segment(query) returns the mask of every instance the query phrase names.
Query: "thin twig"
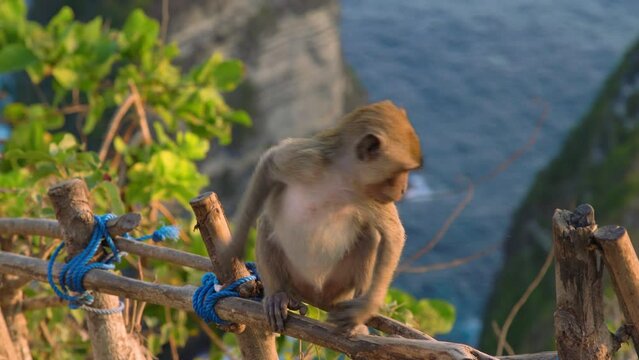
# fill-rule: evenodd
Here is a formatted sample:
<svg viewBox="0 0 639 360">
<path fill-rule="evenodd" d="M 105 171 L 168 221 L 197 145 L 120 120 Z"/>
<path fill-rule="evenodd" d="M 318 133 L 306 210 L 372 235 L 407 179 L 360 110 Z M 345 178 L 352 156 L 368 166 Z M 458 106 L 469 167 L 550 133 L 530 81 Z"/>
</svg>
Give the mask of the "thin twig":
<svg viewBox="0 0 639 360">
<path fill-rule="evenodd" d="M 509 313 L 501 329 L 500 336 L 498 340 L 498 344 L 496 354 L 497 356 L 501 356 L 506 342 L 506 337 L 510 327 L 517 313 L 526 302 L 532 293 L 540 283 L 553 261 L 554 255 L 554 248 L 551 248 L 542 267 L 536 276 L 527 288 L 522 296 L 515 304 Z"/>
<path fill-rule="evenodd" d="M 84 113 L 88 112 L 89 108 L 88 105 L 84 104 L 73 104 L 75 105 L 71 105 L 61 108 L 61 110 L 62 114 L 66 115 L 78 113 Z"/>
<path fill-rule="evenodd" d="M 132 305 L 130 299 L 125 297 L 124 300 L 124 304 L 123 319 L 125 324 L 125 328 L 127 331 L 127 333 L 131 333 L 131 326 L 132 322 L 130 316 L 130 309 Z"/>
<path fill-rule="evenodd" d="M 50 347 L 54 350 L 57 348 L 57 343 L 54 338 L 50 332 L 46 323 L 43 319 L 42 321 L 39 322 L 38 326 L 44 340 L 48 343 Z"/>
<path fill-rule="evenodd" d="M 443 239 L 449 228 L 460 215 L 467 205 L 472 201 L 474 194 L 474 184 L 469 181 L 468 183 L 466 195 L 449 216 L 444 223 L 439 229 L 433 238 L 424 246 L 407 259 L 403 265 L 408 266 L 423 256 L 435 247 L 435 245 Z"/>
<path fill-rule="evenodd" d="M 179 360 L 179 357 L 177 349 L 177 345 L 173 336 L 169 336 L 168 338 L 171 352 L 172 360 Z M 169 325 L 171 329 L 175 326 L 172 320 L 170 307 L 166 306 L 164 307 L 165 313 L 165 323 Z"/>
<path fill-rule="evenodd" d="M 62 241 L 59 239 L 54 239 L 49 246 L 40 253 L 38 255 L 39 258 L 44 259 L 48 258 L 49 256 L 59 244 Z"/>
<path fill-rule="evenodd" d="M 159 201 L 154 201 L 154 204 L 158 211 L 172 224 L 177 224 L 177 220 L 170 211 L 164 204 Z M 184 232 L 180 231 L 179 235 L 181 240 L 187 245 L 191 243 L 191 238 Z"/>
<path fill-rule="evenodd" d="M 36 310 L 53 307 L 57 307 L 66 305 L 66 302 L 60 298 L 56 296 L 48 296 L 46 297 L 42 297 L 30 298 L 24 299 L 20 305 L 20 309 L 24 312 L 29 311 Z"/>
<path fill-rule="evenodd" d="M 493 320 L 491 323 L 491 326 L 496 338 L 500 338 L 501 336 L 502 331 L 496 321 Z M 514 350 L 510 344 L 505 340 L 504 346 L 506 351 L 509 355 L 513 355 L 515 354 Z"/>
<path fill-rule="evenodd" d="M 460 266 L 462 265 L 480 258 L 492 253 L 498 248 L 500 244 L 496 244 L 487 248 L 483 249 L 468 256 L 455 259 L 450 261 L 431 264 L 422 266 L 406 267 L 400 266 L 397 271 L 407 273 L 423 273 L 427 272 L 447 269 Z"/>
<path fill-rule="evenodd" d="M 110 124 L 109 129 L 103 141 L 101 148 L 99 152 L 99 159 L 102 164 L 105 160 L 111 143 L 117 132 L 117 130 L 122 120 L 133 103 L 134 101 L 134 97 L 131 93 L 120 106 L 114 115 L 112 119 Z"/>
<path fill-rule="evenodd" d="M 542 112 L 539 116 L 534 129 L 526 143 L 513 152 L 510 156 L 496 166 L 488 173 L 474 181 L 477 186 L 486 182 L 492 179 L 507 169 L 508 167 L 532 148 L 541 132 L 542 127 L 548 117 L 549 107 L 547 103 L 541 99 L 536 98 L 535 101 L 538 105 L 542 107 Z"/>
<path fill-rule="evenodd" d="M 237 358 L 219 336 L 200 318 L 191 314 L 191 316 L 198 324 L 200 328 L 209 338 L 229 359 L 233 360 L 237 360 Z"/>
<path fill-rule="evenodd" d="M 129 84 L 130 90 L 134 98 L 134 103 L 138 117 L 139 121 L 139 125 L 141 130 L 143 141 L 145 145 L 149 145 L 152 143 L 152 139 L 145 110 L 142 98 L 135 84 L 131 79 L 128 83 Z"/>
<path fill-rule="evenodd" d="M 162 8 L 161 29 L 161 39 L 163 43 L 166 43 L 168 31 L 169 19 L 169 0 L 162 0 Z"/>
</svg>

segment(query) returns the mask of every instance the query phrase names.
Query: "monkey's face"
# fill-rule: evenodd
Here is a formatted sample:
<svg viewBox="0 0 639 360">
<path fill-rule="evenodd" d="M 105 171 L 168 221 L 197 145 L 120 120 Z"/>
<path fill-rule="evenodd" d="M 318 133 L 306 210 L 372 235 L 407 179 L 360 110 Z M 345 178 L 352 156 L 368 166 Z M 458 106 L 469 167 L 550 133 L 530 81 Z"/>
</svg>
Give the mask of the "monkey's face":
<svg viewBox="0 0 639 360">
<path fill-rule="evenodd" d="M 406 111 L 396 106 L 391 101 L 383 101 L 359 108 L 343 118 L 335 132 L 341 135 L 344 144 L 349 144 L 348 151 L 353 151 L 350 144 L 355 144 L 354 156 L 349 154 L 347 164 L 344 168 L 354 179 L 356 190 L 366 198 L 382 203 L 388 203 L 400 200 L 406 192 L 409 172 L 422 166 L 422 154 L 419 139 L 407 116 Z M 354 162 L 349 160 L 354 158 Z"/>
<path fill-rule="evenodd" d="M 359 162 L 357 172 L 365 196 L 379 203 L 384 204 L 401 200 L 407 189 L 409 172 L 421 166 L 421 152 L 416 152 L 410 148 L 418 138 L 414 135 L 405 141 L 396 141 L 380 135 L 367 134 L 360 140 L 356 148 L 357 158 Z"/>
</svg>

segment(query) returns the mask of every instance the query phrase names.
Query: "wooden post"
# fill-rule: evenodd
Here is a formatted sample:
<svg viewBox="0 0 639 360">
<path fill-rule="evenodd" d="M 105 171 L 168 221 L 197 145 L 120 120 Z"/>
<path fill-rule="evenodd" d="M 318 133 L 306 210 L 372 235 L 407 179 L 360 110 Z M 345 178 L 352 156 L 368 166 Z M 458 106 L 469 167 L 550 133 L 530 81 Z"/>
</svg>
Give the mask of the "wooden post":
<svg viewBox="0 0 639 360">
<path fill-rule="evenodd" d="M 196 216 L 198 228 L 204 241 L 215 272 L 223 284 L 228 284 L 242 277 L 250 275 L 245 266 L 239 259 L 218 259 L 216 248 L 226 247 L 231 240 L 231 233 L 222 207 L 215 193 L 207 192 L 191 200 L 190 204 Z M 278 359 L 274 334 L 263 328 L 250 327 L 246 329 L 242 325 L 232 330 L 238 332 L 237 336 L 243 359 Z M 242 295 L 255 293 L 257 285 L 251 281 L 241 290 Z"/>
<path fill-rule="evenodd" d="M 89 192 L 85 182 L 77 178 L 57 184 L 49 189 L 48 194 L 63 232 L 69 258 L 74 256 L 85 248 L 91 236 L 94 225 L 93 213 L 89 201 Z M 102 315 L 87 311 L 87 322 L 92 345 L 94 359 L 115 359 L 119 360 L 130 359 L 140 360 L 145 359 L 144 350 L 138 342 L 128 334 L 125 328 L 122 313 Z M 95 293 L 95 300 L 91 306 L 100 309 L 110 309 L 118 307 L 120 302 L 117 296 Z"/>
<path fill-rule="evenodd" d="M 634 344 L 635 350 L 639 356 L 639 260 L 627 232 L 625 228 L 617 226 L 606 226 L 599 229 L 594 233 L 594 237 L 602 250 L 605 263 L 610 272 L 614 288 L 627 325 L 625 328 L 632 339 Z"/>
<path fill-rule="evenodd" d="M 598 360 L 611 359 L 615 350 L 612 334 L 608 331 L 603 318 L 602 266 L 591 243 L 592 236 L 597 227 L 594 218 L 594 209 L 588 204 L 579 206 L 574 212 L 556 209 L 553 218 L 553 238 L 556 260 L 555 274 L 556 284 L 556 294 L 555 331 L 558 353 L 560 359 Z"/>
<path fill-rule="evenodd" d="M 0 310 L 4 315 L 3 321 L 8 329 L 14 351 L 10 357 L 11 359 L 22 360 L 31 360 L 32 356 L 29 344 L 29 333 L 28 324 L 25 315 L 18 310 L 24 296 L 22 287 L 32 280 L 27 277 L 21 277 L 15 274 L 8 274 L 0 275 Z M 11 251 L 13 247 L 11 237 L 0 237 L 0 251 Z"/>
<path fill-rule="evenodd" d="M 12 340 L 6 321 L 0 308 L 0 360 L 8 360 L 18 356 Z"/>
</svg>

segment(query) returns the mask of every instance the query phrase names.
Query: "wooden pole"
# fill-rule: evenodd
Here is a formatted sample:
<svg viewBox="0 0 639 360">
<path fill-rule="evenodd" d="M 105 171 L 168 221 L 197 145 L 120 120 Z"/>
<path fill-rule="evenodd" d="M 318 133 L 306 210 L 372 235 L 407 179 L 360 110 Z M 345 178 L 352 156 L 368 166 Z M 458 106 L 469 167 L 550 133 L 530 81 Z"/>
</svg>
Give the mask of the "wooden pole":
<svg viewBox="0 0 639 360">
<path fill-rule="evenodd" d="M 625 329 L 633 340 L 635 350 L 639 357 L 639 260 L 627 232 L 625 228 L 617 226 L 605 226 L 594 232 L 594 237 L 602 251 L 605 263 L 611 274 L 612 282 L 617 295 L 617 298 L 624 315 L 626 323 Z"/>
<path fill-rule="evenodd" d="M 556 209 L 553 218 L 553 238 L 556 260 L 555 274 L 556 290 L 555 333 L 559 357 L 563 359 L 598 360 L 611 359 L 615 350 L 612 335 L 605 325 L 603 315 L 602 266 L 591 243 L 592 236 L 597 227 L 594 220 L 594 209 L 589 205 L 581 205 L 573 212 Z"/>
<path fill-rule="evenodd" d="M 284 334 L 344 353 L 354 359 L 431 359 L 479 360 L 496 359 L 466 345 L 445 342 L 362 335 L 349 338 L 337 334 L 333 325 L 290 313 Z M 98 289 L 103 292 L 186 311 L 192 311 L 192 298 L 196 287 L 190 286 L 173 286 L 147 282 L 121 276 L 105 271 L 92 271 L 87 274 L 84 283 L 88 289 Z M 227 298 L 221 300 L 216 307 L 218 314 L 224 319 L 249 325 L 249 329 L 254 327 L 266 329 L 268 325 L 261 304 L 255 301 L 241 298 Z M 15 274 L 46 282 L 47 266 L 46 262 L 39 259 L 0 251 L 0 272 Z M 557 360 L 557 354 L 553 352 L 545 353 L 498 357 L 498 359 L 521 360 Z M 54 275 L 58 274 L 61 268 L 59 263 L 54 268 Z"/>
<path fill-rule="evenodd" d="M 16 356 L 17 353 L 12 340 L 6 321 L 0 308 L 0 360 L 7 360 L 11 359 Z"/>
<path fill-rule="evenodd" d="M 55 185 L 49 189 L 48 194 L 63 232 L 67 253 L 70 258 L 83 250 L 88 243 L 94 227 L 94 217 L 89 201 L 89 191 L 83 180 L 73 179 Z M 99 360 L 114 359 L 121 360 L 130 359 L 141 360 L 145 358 L 143 349 L 139 343 L 127 333 L 121 313 L 106 315 L 102 315 L 87 311 L 87 322 L 93 350 L 93 358 Z M 119 307 L 120 300 L 117 296 L 95 293 L 94 302 L 91 306 L 98 309 L 110 309 Z"/>
<path fill-rule="evenodd" d="M 222 207 L 215 193 L 207 192 L 191 200 L 190 204 L 196 216 L 198 228 L 205 244 L 215 272 L 223 284 L 229 284 L 238 279 L 250 275 L 243 262 L 239 259 L 218 259 L 216 249 L 227 246 L 231 240 L 231 233 Z M 241 352 L 244 359 L 254 359 L 277 360 L 278 356 L 275 344 L 275 335 L 264 328 L 252 327 L 245 329 L 243 325 L 234 324 L 233 331 L 237 333 L 237 337 Z M 238 291 L 245 297 L 255 296 L 259 291 L 255 282 L 245 283 Z"/>
</svg>

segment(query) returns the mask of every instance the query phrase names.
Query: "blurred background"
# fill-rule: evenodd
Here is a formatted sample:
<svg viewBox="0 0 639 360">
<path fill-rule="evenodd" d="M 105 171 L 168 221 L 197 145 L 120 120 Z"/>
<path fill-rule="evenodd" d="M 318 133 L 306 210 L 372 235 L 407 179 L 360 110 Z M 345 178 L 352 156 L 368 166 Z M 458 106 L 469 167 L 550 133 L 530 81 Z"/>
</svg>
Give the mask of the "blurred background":
<svg viewBox="0 0 639 360">
<path fill-rule="evenodd" d="M 621 223 L 632 233 L 638 228 L 639 196 L 638 156 L 639 136 L 639 1 L 565 0 L 478 1 L 286 0 L 141 0 L 133 1 L 111 0 L 29 0 L 29 18 L 45 23 L 66 4 L 72 8 L 77 18 L 86 21 L 101 15 L 109 26 L 120 27 L 136 6 L 160 21 L 161 33 L 181 47 L 178 63 L 183 69 L 206 60 L 214 50 L 244 62 L 246 79 L 224 98 L 235 108 L 247 110 L 253 121 L 252 127 L 233 128 L 233 143 L 224 147 L 215 141 L 206 159 L 199 162 L 199 169 L 211 179 L 207 188 L 218 192 L 230 214 L 260 153 L 284 137 L 305 136 L 331 125 L 342 114 L 365 103 L 389 98 L 406 109 L 421 138 L 426 165 L 411 177 L 408 196 L 399 206 L 408 239 L 402 264 L 394 285 L 418 298 L 442 299 L 455 307 L 456 318 L 452 331 L 438 338 L 467 343 L 493 353 L 496 345 L 493 322 L 499 326 L 539 270 L 550 247 L 550 220 L 555 207 L 570 209 L 582 202 L 591 202 L 598 211 L 599 222 Z M 517 353 L 553 349 L 552 314 L 554 303 L 552 268 L 517 316 L 507 338 Z M 8 99 L 30 97 L 17 77 L 3 76 L 3 87 Z M 7 127 L 0 129 L 0 137 L 8 137 Z"/>
</svg>

